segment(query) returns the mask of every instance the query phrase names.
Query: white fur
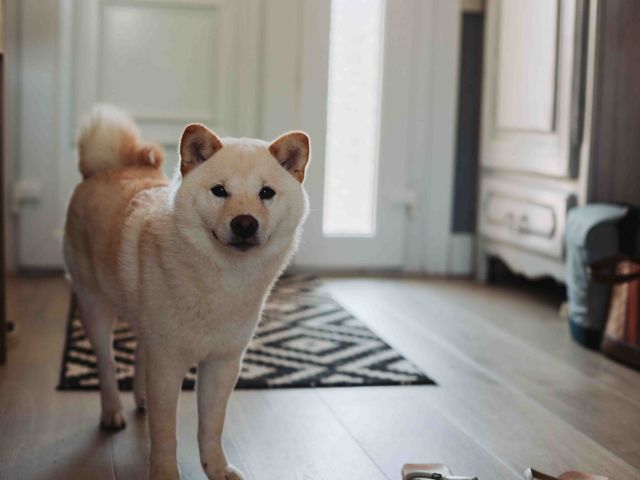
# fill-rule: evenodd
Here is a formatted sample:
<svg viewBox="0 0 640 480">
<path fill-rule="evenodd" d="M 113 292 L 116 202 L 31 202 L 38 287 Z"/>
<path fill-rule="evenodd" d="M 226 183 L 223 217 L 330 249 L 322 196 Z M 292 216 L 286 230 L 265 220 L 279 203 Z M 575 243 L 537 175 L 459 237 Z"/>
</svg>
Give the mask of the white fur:
<svg viewBox="0 0 640 480">
<path fill-rule="evenodd" d="M 202 462 L 209 479 L 238 479 L 242 476 L 227 462 L 221 442 L 222 428 L 228 399 L 236 381 L 243 355 L 257 325 L 267 295 L 297 246 L 302 222 L 307 214 L 307 197 L 302 186 L 269 152 L 269 144 L 260 139 L 222 139 L 223 148 L 182 178 L 178 175 L 173 184 L 144 190 L 134 197 L 120 231 L 115 233 L 104 227 L 114 214 L 104 205 L 117 190 L 114 180 L 95 176 L 79 186 L 69 207 L 65 240 L 65 257 L 79 300 L 84 323 L 98 356 L 103 410 L 102 422 L 117 427 L 124 425 L 108 343 L 113 315 L 118 315 L 130 322 L 138 338 L 134 392 L 137 404 L 148 409 L 151 444 L 150 479 L 179 479 L 176 455 L 176 405 L 183 376 L 192 365 L 198 364 L 199 445 Z M 115 154 L 121 132 L 137 134 L 137 129 L 119 113 L 102 109 L 82 131 L 80 138 L 92 174 L 116 167 L 121 163 Z M 259 221 L 258 246 L 246 251 L 239 251 L 228 245 L 231 240 L 230 220 L 240 214 L 250 214 Z M 121 248 L 113 255 L 117 260 L 117 276 L 110 276 L 105 261 L 95 256 L 105 235 L 121 235 Z M 277 193 L 272 200 L 262 201 L 257 194 L 264 185 L 270 185 Z M 225 199 L 213 196 L 211 187 L 223 183 L 232 195 Z M 88 236 L 92 248 L 83 247 L 82 235 Z"/>
<path fill-rule="evenodd" d="M 94 107 L 83 123 L 77 136 L 77 142 L 81 160 L 80 170 L 85 178 L 101 171 L 117 168 L 123 163 L 121 155 L 124 144 L 127 140 L 139 140 L 140 136 L 137 126 L 129 116 L 117 108 L 102 104 Z"/>
</svg>

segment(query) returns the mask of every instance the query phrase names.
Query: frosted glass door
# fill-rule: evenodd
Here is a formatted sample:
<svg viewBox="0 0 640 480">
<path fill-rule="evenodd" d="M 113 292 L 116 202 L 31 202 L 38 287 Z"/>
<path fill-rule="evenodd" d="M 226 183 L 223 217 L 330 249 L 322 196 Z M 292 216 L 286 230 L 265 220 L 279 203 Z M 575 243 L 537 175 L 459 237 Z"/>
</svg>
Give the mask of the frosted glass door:
<svg viewBox="0 0 640 480">
<path fill-rule="evenodd" d="M 406 221 L 406 200 L 409 196 L 404 189 L 407 107 L 404 101 L 410 79 L 408 68 L 411 34 L 405 26 L 410 25 L 410 10 L 403 3 L 380 0 L 332 0 L 327 17 L 328 40 L 320 48 L 326 48 L 327 52 L 305 52 L 305 54 L 328 58 L 326 66 L 326 98 L 318 98 L 318 110 L 326 112 L 325 136 L 314 138 L 313 162 L 323 162 L 308 179 L 312 210 L 297 260 L 297 265 L 331 268 L 395 268 L 403 265 Z"/>
</svg>

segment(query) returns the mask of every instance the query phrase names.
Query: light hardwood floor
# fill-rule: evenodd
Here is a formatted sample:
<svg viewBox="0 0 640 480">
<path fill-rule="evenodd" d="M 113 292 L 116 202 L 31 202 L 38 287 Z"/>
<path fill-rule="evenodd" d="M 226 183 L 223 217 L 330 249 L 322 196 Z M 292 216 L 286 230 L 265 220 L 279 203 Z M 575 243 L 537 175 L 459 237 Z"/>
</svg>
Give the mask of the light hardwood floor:
<svg viewBox="0 0 640 480">
<path fill-rule="evenodd" d="M 338 301 L 438 382 L 439 386 L 348 388 L 234 392 L 226 425 L 225 439 L 229 458 L 253 480 L 299 479 L 350 480 L 399 479 L 403 462 L 446 462 L 458 474 L 476 474 L 483 480 L 522 478 L 521 472 L 530 465 L 554 474 L 574 468 L 608 475 L 614 480 L 640 480 L 640 374 L 572 344 L 553 304 L 527 292 L 504 287 L 488 287 L 461 280 L 405 280 L 385 278 L 327 278 L 325 286 Z M 132 394 L 124 394 L 128 429 L 110 436 L 97 430 L 99 400 L 96 392 L 55 392 L 59 371 L 69 288 L 61 278 L 11 279 L 9 286 L 9 316 L 20 323 L 21 343 L 10 351 L 9 365 L 0 367 L 0 479 L 145 479 L 148 447 L 145 421 L 134 414 Z M 181 398 L 179 414 L 179 458 L 184 479 L 203 479 L 196 446 L 195 395 L 186 391 Z"/>
</svg>

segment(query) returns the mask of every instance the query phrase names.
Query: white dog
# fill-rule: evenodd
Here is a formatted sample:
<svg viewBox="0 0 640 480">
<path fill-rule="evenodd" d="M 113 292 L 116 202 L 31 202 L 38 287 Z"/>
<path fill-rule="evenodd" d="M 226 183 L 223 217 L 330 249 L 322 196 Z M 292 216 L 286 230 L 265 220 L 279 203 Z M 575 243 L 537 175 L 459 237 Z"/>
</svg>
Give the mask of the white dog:
<svg viewBox="0 0 640 480">
<path fill-rule="evenodd" d="M 134 395 L 140 413 L 147 410 L 151 443 L 150 479 L 179 479 L 176 455 L 176 408 L 183 377 L 189 368 L 197 363 L 198 437 L 201 462 L 209 479 L 241 479 L 242 475 L 227 462 L 221 440 L 227 403 L 238 376 L 242 358 L 259 320 L 267 295 L 296 248 L 309 205 L 302 183 L 310 154 L 309 139 L 303 132 L 289 132 L 270 144 L 259 139 L 219 138 L 202 124 L 187 125 L 180 141 L 180 171 L 171 183 L 161 171 L 162 151 L 157 145 L 142 142 L 133 120 L 113 107 L 98 106 L 81 130 L 78 142 L 80 160 L 79 167 L 84 179 L 76 188 L 67 211 L 64 248 L 65 260 L 77 295 L 84 326 L 97 355 L 101 394 L 101 427 L 114 430 L 125 428 L 112 355 L 112 327 L 115 316 L 123 317 L 134 328 L 138 341 L 135 363 Z"/>
</svg>

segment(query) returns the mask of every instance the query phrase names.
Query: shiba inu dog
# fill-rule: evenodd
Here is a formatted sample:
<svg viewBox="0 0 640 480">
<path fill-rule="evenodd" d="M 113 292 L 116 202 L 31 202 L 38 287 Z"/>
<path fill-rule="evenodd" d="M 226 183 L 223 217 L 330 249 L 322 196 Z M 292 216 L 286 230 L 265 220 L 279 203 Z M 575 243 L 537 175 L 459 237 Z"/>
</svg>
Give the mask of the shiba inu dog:
<svg viewBox="0 0 640 480">
<path fill-rule="evenodd" d="M 97 356 L 101 398 L 101 427 L 113 430 L 125 428 L 112 355 L 112 327 L 115 316 L 123 317 L 135 331 L 138 341 L 135 362 L 134 396 L 139 412 L 147 411 L 151 445 L 149 474 L 151 479 L 179 479 L 176 455 L 176 407 L 183 377 L 189 368 L 197 363 L 198 437 L 201 463 L 209 479 L 241 480 L 242 476 L 226 459 L 221 438 L 228 399 L 234 387 L 245 351 L 259 320 L 266 297 L 297 247 L 302 224 L 307 214 L 308 200 L 302 185 L 310 153 L 309 137 L 303 132 L 288 132 L 271 143 L 253 139 L 219 138 L 202 124 L 191 124 L 185 128 L 179 144 L 180 166 L 172 182 L 161 171 L 163 156 L 160 146 L 142 141 L 134 122 L 125 114 L 110 106 L 97 106 L 81 129 L 78 140 L 79 168 L 84 180 L 76 187 L 68 207 L 65 229 L 64 255 L 85 328 Z"/>
</svg>

